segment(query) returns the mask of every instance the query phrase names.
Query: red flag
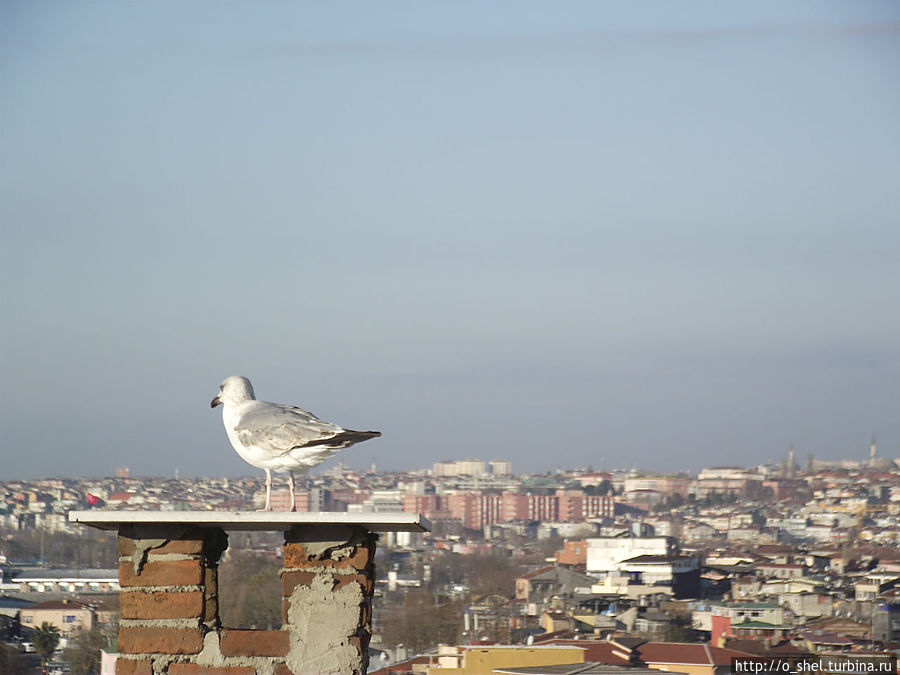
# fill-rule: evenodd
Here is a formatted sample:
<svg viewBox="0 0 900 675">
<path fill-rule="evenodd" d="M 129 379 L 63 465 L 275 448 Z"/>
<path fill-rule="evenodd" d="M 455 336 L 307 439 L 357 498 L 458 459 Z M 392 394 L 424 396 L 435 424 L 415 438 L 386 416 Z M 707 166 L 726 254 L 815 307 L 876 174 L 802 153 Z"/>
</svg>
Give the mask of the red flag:
<svg viewBox="0 0 900 675">
<path fill-rule="evenodd" d="M 86 493 L 86 499 L 89 504 L 94 506 L 99 505 L 102 500 L 98 497 L 90 493 Z"/>
</svg>

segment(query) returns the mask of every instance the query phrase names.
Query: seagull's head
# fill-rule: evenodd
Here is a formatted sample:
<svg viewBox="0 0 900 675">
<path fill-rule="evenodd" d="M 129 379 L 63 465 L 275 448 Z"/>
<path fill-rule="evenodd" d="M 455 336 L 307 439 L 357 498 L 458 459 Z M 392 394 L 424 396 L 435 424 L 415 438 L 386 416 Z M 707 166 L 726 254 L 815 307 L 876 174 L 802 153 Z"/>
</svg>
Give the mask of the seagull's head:
<svg viewBox="0 0 900 675">
<path fill-rule="evenodd" d="M 211 402 L 211 407 L 214 408 L 220 404 L 238 403 L 244 401 L 255 399 L 254 392 L 251 383 L 246 377 L 240 376 L 230 376 L 224 380 L 220 386 L 220 390 L 218 394 Z"/>
</svg>

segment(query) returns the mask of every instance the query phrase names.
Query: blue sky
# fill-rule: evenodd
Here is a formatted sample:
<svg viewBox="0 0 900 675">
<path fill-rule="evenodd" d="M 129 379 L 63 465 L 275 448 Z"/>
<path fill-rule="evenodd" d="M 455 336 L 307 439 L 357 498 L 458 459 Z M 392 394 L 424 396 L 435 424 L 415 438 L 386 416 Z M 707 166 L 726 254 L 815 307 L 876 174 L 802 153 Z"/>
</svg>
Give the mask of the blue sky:
<svg viewBox="0 0 900 675">
<path fill-rule="evenodd" d="M 900 457 L 900 86 L 900 6 L 892 2 L 480 3 L 8 2 L 0 6 L 0 280 L 3 457 L 0 478 L 109 474 L 122 465 L 141 475 L 210 475 L 254 473 L 231 450 L 210 400 L 228 374 L 250 376 L 261 399 L 298 404 L 345 427 L 383 430 L 385 436 L 342 453 L 346 464 L 403 470 L 461 457 L 508 458 L 518 472 L 582 466 L 668 470 L 781 459 L 793 443 L 799 457 L 863 457 L 874 434 L 882 456 Z"/>
</svg>

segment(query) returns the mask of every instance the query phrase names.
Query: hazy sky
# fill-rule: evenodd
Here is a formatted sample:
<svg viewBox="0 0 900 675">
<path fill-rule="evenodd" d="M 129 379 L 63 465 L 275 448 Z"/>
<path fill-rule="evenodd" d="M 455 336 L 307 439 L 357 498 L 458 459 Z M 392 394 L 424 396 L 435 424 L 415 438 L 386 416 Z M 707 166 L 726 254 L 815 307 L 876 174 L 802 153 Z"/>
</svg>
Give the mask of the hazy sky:
<svg viewBox="0 0 900 675">
<path fill-rule="evenodd" d="M 675 469 L 779 460 L 793 443 L 799 458 L 865 457 L 874 434 L 882 456 L 900 457 L 900 6 L 895 2 L 295 2 L 7 2 L 0 4 L 0 328 L 2 376 L 0 479 L 110 474 L 123 465 L 138 475 L 256 474 L 231 449 L 211 400 L 226 375 L 248 375 L 261 399 L 297 404 L 345 427 L 382 430 L 384 436 L 342 453 L 350 466 L 408 470 L 455 457 L 508 458 L 517 472 L 569 467 Z"/>
</svg>

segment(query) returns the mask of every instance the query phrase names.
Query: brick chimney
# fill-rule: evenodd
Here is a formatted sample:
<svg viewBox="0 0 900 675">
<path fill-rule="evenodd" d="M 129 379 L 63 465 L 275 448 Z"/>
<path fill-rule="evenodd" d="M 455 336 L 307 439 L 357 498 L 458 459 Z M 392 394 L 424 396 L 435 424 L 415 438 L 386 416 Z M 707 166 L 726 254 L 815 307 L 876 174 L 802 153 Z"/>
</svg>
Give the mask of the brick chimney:
<svg viewBox="0 0 900 675">
<path fill-rule="evenodd" d="M 70 513 L 71 521 L 118 531 L 121 614 L 116 675 L 363 675 L 367 668 L 375 574 L 374 557 L 378 531 L 424 531 L 430 528 L 426 520 L 414 514 L 282 513 L 234 513 L 184 512 L 162 513 L 85 511 Z M 285 542 L 281 575 L 283 624 L 280 630 L 251 630 L 222 627 L 218 609 L 219 589 L 218 562 L 227 545 L 226 529 L 285 530 Z"/>
</svg>

